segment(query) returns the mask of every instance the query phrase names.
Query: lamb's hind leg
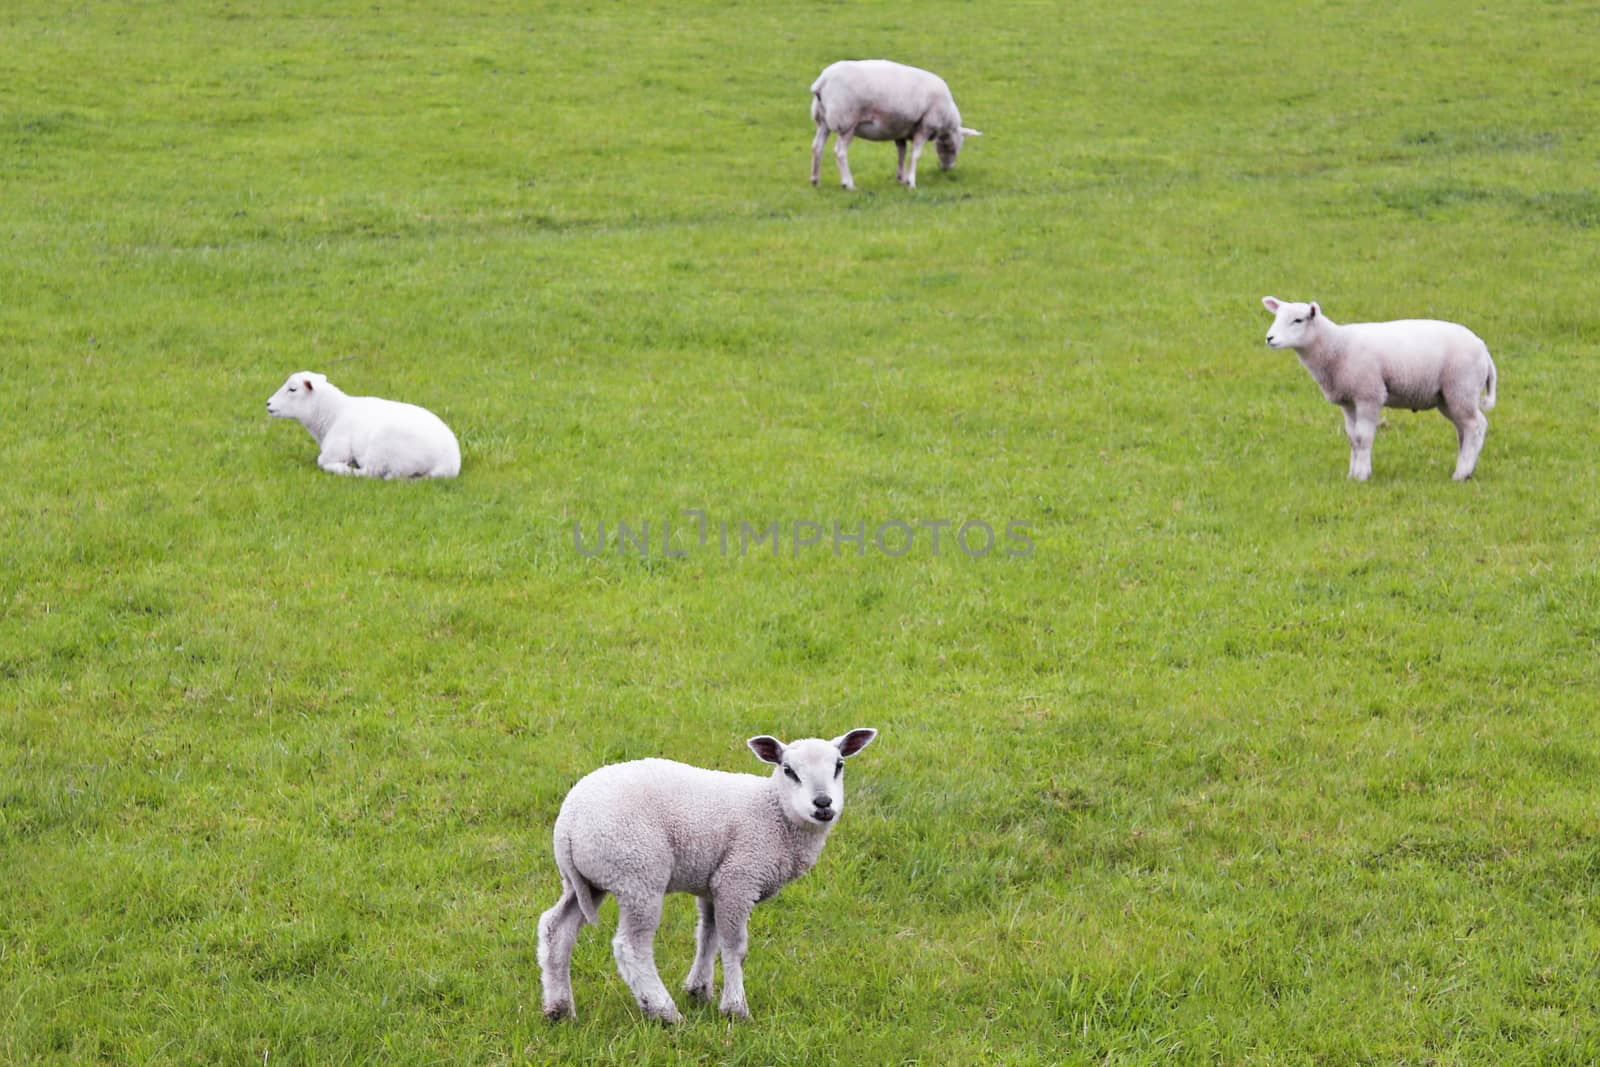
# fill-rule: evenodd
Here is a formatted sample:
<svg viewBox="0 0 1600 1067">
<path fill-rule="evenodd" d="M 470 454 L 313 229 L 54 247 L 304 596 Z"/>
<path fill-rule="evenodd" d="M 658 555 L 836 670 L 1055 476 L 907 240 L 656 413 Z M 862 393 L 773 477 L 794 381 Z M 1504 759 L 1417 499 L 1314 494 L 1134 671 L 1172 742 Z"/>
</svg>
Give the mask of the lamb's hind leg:
<svg viewBox="0 0 1600 1067">
<path fill-rule="evenodd" d="M 577 935 L 586 921 L 571 889 L 565 889 L 554 906 L 542 914 L 538 924 L 538 955 L 543 991 L 543 1010 L 547 1017 L 555 1019 L 575 1016 L 570 977 L 570 962 Z"/>
<path fill-rule="evenodd" d="M 659 975 L 653 955 L 653 940 L 660 921 L 663 898 L 659 893 L 617 893 L 619 920 L 617 932 L 613 939 L 614 954 L 619 971 L 646 1016 L 670 1023 L 680 1022 L 682 1018 Z"/>
<path fill-rule="evenodd" d="M 1457 481 L 1467 480 L 1473 475 L 1478 457 L 1485 441 L 1488 421 L 1479 408 L 1475 395 L 1469 402 L 1459 397 L 1447 399 L 1440 411 L 1455 425 L 1458 438 L 1458 457 L 1452 477 Z"/>
<path fill-rule="evenodd" d="M 843 188 L 850 190 L 855 189 L 848 161 L 848 152 L 849 146 L 854 137 L 853 129 L 839 131 L 835 144 L 834 151 Z"/>
<path fill-rule="evenodd" d="M 684 990 L 697 999 L 710 1003 L 714 997 L 714 965 L 718 947 L 718 936 L 715 921 L 715 911 L 712 901 L 706 897 L 697 897 L 698 918 L 696 926 L 696 952 L 694 961 L 683 985 Z"/>
<path fill-rule="evenodd" d="M 905 165 L 906 161 L 907 141 L 904 137 L 896 140 L 897 158 L 896 180 L 904 185 L 906 178 Z"/>
</svg>

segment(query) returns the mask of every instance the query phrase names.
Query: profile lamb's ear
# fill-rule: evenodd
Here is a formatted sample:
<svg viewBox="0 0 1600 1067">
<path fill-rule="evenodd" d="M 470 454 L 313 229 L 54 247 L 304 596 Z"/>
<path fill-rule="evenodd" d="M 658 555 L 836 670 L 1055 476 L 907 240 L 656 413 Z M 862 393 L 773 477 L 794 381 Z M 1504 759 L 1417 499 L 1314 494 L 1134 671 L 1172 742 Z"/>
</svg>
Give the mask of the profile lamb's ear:
<svg viewBox="0 0 1600 1067">
<path fill-rule="evenodd" d="M 841 756 L 847 758 L 859 752 L 876 738 L 878 731 L 872 728 L 856 728 L 837 738 L 833 739 L 832 744 L 840 750 Z"/>
<path fill-rule="evenodd" d="M 1306 320 L 1308 321 L 1314 320 L 1320 312 L 1320 306 L 1315 302 L 1310 303 L 1310 310 Z"/>
<path fill-rule="evenodd" d="M 313 391 L 313 382 L 310 377 L 306 377 L 302 381 L 303 386 L 308 393 Z"/>
<path fill-rule="evenodd" d="M 966 137 L 975 137 L 982 136 L 982 132 L 978 130 L 962 126 L 960 129 L 963 136 Z"/>
<path fill-rule="evenodd" d="M 1270 311 L 1275 313 L 1278 309 L 1280 303 L 1276 297 L 1272 296 L 1263 296 L 1262 301 L 1263 305 Z"/>
<path fill-rule="evenodd" d="M 761 735 L 747 739 L 747 745 L 756 756 L 764 762 L 771 764 L 780 764 L 786 746 L 776 738 L 768 735 Z"/>
</svg>

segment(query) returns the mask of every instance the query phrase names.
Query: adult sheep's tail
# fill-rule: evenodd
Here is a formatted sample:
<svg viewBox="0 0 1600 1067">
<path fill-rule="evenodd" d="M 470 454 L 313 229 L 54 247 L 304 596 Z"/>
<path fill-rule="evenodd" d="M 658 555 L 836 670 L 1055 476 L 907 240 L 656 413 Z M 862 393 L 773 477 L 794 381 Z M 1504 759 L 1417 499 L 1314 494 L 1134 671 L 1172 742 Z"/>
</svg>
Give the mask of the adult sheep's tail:
<svg viewBox="0 0 1600 1067">
<path fill-rule="evenodd" d="M 1496 402 L 1497 370 L 1493 358 L 1489 355 L 1486 391 L 1482 406 L 1484 410 L 1492 410 Z"/>
<path fill-rule="evenodd" d="M 595 924 L 598 920 L 598 912 L 589 883 L 577 870 L 573 861 L 570 838 L 563 838 L 556 843 L 555 854 L 556 863 L 564 885 L 574 896 L 582 914 L 587 922 Z"/>
</svg>

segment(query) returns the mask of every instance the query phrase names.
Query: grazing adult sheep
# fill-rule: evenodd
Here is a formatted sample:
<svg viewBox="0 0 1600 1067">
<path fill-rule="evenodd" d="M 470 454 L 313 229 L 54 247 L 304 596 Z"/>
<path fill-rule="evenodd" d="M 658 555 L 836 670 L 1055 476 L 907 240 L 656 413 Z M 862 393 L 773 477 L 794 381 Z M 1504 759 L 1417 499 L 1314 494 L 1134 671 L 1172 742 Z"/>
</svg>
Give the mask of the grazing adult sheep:
<svg viewBox="0 0 1600 1067">
<path fill-rule="evenodd" d="M 813 867 L 843 806 L 843 763 L 873 740 L 878 731 L 860 727 L 832 740 L 804 739 L 786 745 L 770 735 L 753 737 L 746 743 L 759 759 L 776 766 L 770 776 L 715 771 L 661 759 L 645 759 L 601 767 L 577 781 L 564 800 L 554 826 L 554 852 L 563 887 L 559 901 L 540 917 L 538 935 L 544 1014 L 553 1019 L 574 1015 L 569 960 L 581 926 L 597 921 L 597 903 L 608 891 L 618 900 L 619 924 L 612 944 L 618 970 L 647 1017 L 675 1023 L 682 1019 L 656 968 L 652 947 L 666 892 L 688 892 L 698 897 L 695 957 L 683 987 L 692 996 L 709 1002 L 713 996 L 715 958 L 720 948 L 724 981 L 719 1010 L 731 1016 L 749 1018 L 741 967 L 747 951 L 747 921 L 752 908 Z"/>
<path fill-rule="evenodd" d="M 813 148 L 811 184 L 819 185 L 822 153 L 830 132 L 838 135 L 834 150 L 843 188 L 855 189 L 848 161 L 850 140 L 858 136 L 871 141 L 895 141 L 898 153 L 896 179 L 914 190 L 917 164 L 926 142 L 933 140 L 942 170 L 953 168 L 966 136 L 980 136 L 980 131 L 962 126 L 960 114 L 945 80 L 928 71 L 882 59 L 838 61 L 825 68 L 812 85 L 811 115 L 817 127 Z M 911 147 L 909 167 L 906 161 L 908 141 Z"/>
<path fill-rule="evenodd" d="M 433 413 L 415 405 L 373 397 L 351 397 L 330 383 L 323 374 L 304 371 L 293 374 L 266 403 L 269 416 L 297 419 L 319 443 L 318 467 L 333 473 L 382 478 L 455 477 L 460 469 L 460 448 L 452 431 Z"/>
<path fill-rule="evenodd" d="M 1497 371 L 1486 344 L 1466 326 L 1438 320 L 1406 320 L 1338 325 L 1323 315 L 1317 303 L 1284 302 L 1267 295 L 1262 304 L 1276 316 L 1265 340 L 1274 349 L 1293 348 L 1328 400 L 1341 408 L 1351 448 L 1349 477 L 1363 482 L 1371 473 L 1371 450 L 1383 406 L 1417 410 L 1436 408 L 1456 426 L 1459 453 L 1452 478 L 1459 481 L 1472 476 L 1489 425 L 1483 411 L 1495 407 Z"/>
</svg>

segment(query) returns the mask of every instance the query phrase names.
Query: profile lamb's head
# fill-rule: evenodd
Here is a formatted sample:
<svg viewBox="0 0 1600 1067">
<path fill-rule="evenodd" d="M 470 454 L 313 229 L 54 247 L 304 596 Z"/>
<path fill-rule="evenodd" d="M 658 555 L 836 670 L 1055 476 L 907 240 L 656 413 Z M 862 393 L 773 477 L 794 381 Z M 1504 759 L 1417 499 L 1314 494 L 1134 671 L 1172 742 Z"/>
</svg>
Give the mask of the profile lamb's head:
<svg viewBox="0 0 1600 1067">
<path fill-rule="evenodd" d="M 303 371 L 291 375 L 286 381 L 268 400 L 266 405 L 268 414 L 272 417 L 302 419 L 305 414 L 313 409 L 319 401 L 317 390 L 327 391 L 328 386 L 327 378 L 319 373 Z"/>
<path fill-rule="evenodd" d="M 787 813 L 795 822 L 817 826 L 828 826 L 838 817 L 843 805 L 843 762 L 866 747 L 878 734 L 874 728 L 857 728 L 833 740 L 805 739 L 786 744 L 773 737 L 765 735 L 750 738 L 747 743 L 758 758 L 776 767 L 773 773 L 782 803 Z"/>
<path fill-rule="evenodd" d="M 1311 342 L 1311 332 L 1321 312 L 1317 303 L 1279 301 L 1275 296 L 1262 297 L 1262 304 L 1275 315 L 1274 320 L 1266 335 L 1266 344 L 1275 349 L 1303 347 Z"/>
</svg>

